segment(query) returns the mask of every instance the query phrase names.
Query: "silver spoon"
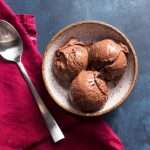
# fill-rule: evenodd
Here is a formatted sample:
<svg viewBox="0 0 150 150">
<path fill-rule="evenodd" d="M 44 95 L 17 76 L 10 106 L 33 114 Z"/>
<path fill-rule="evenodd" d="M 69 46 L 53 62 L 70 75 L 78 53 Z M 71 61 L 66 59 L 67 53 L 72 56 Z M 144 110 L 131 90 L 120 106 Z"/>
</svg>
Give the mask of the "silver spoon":
<svg viewBox="0 0 150 150">
<path fill-rule="evenodd" d="M 21 38 L 19 34 L 15 28 L 9 23 L 7 21 L 1 20 L 0 21 L 0 55 L 5 59 L 9 61 L 15 62 L 18 66 L 28 84 L 36 101 L 40 111 L 47 125 L 47 127 L 51 135 L 54 142 L 56 142 L 64 138 L 64 136 L 61 130 L 55 120 L 46 107 L 32 82 L 25 69 L 21 61 L 21 58 L 23 50 L 23 43 Z"/>
</svg>

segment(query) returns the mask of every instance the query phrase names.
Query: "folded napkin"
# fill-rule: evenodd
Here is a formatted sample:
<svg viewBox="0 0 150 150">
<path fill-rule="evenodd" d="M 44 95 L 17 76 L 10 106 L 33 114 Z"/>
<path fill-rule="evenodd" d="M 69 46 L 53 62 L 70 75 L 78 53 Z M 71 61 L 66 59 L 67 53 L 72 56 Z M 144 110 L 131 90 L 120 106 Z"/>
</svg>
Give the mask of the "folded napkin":
<svg viewBox="0 0 150 150">
<path fill-rule="evenodd" d="M 103 121 L 99 118 L 91 119 L 85 119 L 68 113 L 63 110 L 56 105 L 51 98 L 47 93 L 42 80 L 41 69 L 42 58 L 41 55 L 37 49 L 36 40 L 36 29 L 34 17 L 31 15 L 16 15 L 6 4 L 3 0 L 0 0 L 0 19 L 3 19 L 11 23 L 17 29 L 21 36 L 23 40 L 24 49 L 22 61 L 26 68 L 28 73 L 48 108 L 55 118 L 63 131 L 66 137 L 65 139 L 57 143 L 53 143 L 42 117 L 29 88 L 28 88 L 27 84 L 15 63 L 10 62 L 0 59 L 0 150 L 124 150 L 123 146 L 120 140 L 117 136 L 112 130 L 107 123 Z"/>
</svg>

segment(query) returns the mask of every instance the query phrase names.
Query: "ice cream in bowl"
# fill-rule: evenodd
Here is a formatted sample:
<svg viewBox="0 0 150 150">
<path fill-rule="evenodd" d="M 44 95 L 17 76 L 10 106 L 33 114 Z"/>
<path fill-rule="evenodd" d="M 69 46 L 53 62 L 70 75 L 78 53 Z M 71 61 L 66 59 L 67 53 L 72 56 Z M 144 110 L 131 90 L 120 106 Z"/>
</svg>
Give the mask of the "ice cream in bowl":
<svg viewBox="0 0 150 150">
<path fill-rule="evenodd" d="M 82 116 L 98 116 L 104 114 L 113 110 L 121 105 L 127 98 L 131 92 L 135 84 L 137 78 L 138 66 L 136 53 L 131 43 L 128 39 L 123 33 L 113 26 L 103 22 L 95 21 L 84 21 L 69 25 L 58 32 L 51 40 L 48 44 L 45 50 L 42 68 L 42 72 L 45 85 L 49 93 L 55 102 L 62 108 L 72 113 Z"/>
</svg>

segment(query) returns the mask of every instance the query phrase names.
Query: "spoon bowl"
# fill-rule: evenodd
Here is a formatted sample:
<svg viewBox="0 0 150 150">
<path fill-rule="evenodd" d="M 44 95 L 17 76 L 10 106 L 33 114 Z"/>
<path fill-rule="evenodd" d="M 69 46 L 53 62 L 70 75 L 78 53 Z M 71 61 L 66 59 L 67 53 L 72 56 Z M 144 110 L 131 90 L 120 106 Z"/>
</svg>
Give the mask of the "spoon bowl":
<svg viewBox="0 0 150 150">
<path fill-rule="evenodd" d="M 0 22 L 0 55 L 4 58 L 10 61 L 16 61 L 14 62 L 20 61 L 23 49 L 23 46 L 21 38 L 19 34 L 15 28 L 10 24 L 7 22 L 3 20 L 1 21 Z"/>
</svg>

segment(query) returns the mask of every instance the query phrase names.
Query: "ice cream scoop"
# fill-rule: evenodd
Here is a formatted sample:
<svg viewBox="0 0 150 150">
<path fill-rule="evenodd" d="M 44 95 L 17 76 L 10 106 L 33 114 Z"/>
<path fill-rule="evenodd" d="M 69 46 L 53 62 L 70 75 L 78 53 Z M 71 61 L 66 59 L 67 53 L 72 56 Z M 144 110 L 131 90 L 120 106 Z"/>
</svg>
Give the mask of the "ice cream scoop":
<svg viewBox="0 0 150 150">
<path fill-rule="evenodd" d="M 91 68 L 97 68 L 95 69 L 100 70 L 102 69 L 104 72 L 106 81 L 107 80 L 113 80 L 119 77 L 123 74 L 125 69 L 127 65 L 127 60 L 126 55 L 128 52 L 128 47 L 125 45 L 121 43 L 118 43 L 113 40 L 109 39 L 105 39 L 101 41 L 99 41 L 95 43 L 91 46 L 90 54 L 91 58 Z"/>
<path fill-rule="evenodd" d="M 69 82 L 82 70 L 86 69 L 86 68 L 88 64 L 88 53 L 86 48 L 83 43 L 78 40 L 73 38 L 74 39 L 71 39 L 62 47 L 57 50 L 54 57 L 53 69 L 55 74 L 58 78 L 60 81 L 65 82 Z"/>
<path fill-rule="evenodd" d="M 100 63 L 107 64 L 113 62 L 119 55 L 121 51 L 128 52 L 128 50 L 127 48 L 124 44 L 120 43 L 119 44 L 114 41 L 110 39 L 103 39 L 105 40 L 99 41 L 97 42 L 92 45 L 91 48 L 90 52 L 91 60 L 95 62 L 102 62 Z"/>
<path fill-rule="evenodd" d="M 93 112 L 99 110 L 102 105 L 107 101 L 108 91 L 107 85 L 106 85 L 105 81 L 100 78 L 100 76 L 99 72 L 95 71 L 81 71 L 78 75 L 72 82 L 70 89 L 70 99 L 72 103 L 73 104 L 79 109 L 84 112 Z"/>
</svg>

